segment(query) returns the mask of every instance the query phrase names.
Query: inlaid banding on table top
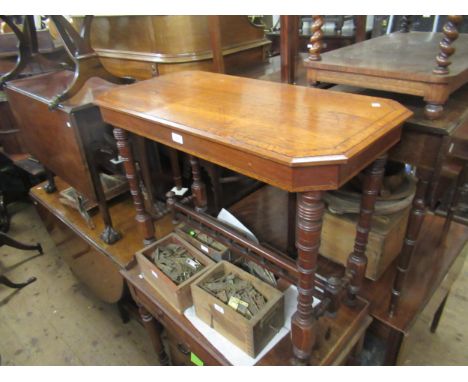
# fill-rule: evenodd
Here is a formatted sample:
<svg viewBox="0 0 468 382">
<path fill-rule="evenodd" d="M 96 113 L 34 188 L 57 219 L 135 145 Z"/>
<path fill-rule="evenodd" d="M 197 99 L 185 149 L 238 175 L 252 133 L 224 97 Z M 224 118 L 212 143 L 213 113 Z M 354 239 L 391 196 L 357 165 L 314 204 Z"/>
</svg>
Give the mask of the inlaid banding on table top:
<svg viewBox="0 0 468 382">
<path fill-rule="evenodd" d="M 361 96 L 268 82 L 213 73 L 197 71 L 173 73 L 127 86 L 118 87 L 102 93 L 97 97 L 96 102 L 103 110 L 139 118 L 171 129 L 178 134 L 186 134 L 195 136 L 291 166 L 313 165 L 321 157 L 339 163 L 344 163 L 350 158 L 381 139 L 411 115 L 410 111 L 394 101 L 380 98 Z M 132 130 L 132 126 L 124 126 L 129 131 L 140 133 Z M 151 139 L 151 131 L 147 130 L 146 135 Z"/>
</svg>

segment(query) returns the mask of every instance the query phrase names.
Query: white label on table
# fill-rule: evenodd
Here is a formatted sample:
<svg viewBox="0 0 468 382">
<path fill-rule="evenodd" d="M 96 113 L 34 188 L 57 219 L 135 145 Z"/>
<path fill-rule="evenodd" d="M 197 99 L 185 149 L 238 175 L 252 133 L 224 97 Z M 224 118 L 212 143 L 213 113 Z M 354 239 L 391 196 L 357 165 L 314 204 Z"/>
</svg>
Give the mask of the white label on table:
<svg viewBox="0 0 468 382">
<path fill-rule="evenodd" d="M 372 104 L 371 102 L 371 106 L 375 108 L 377 108 L 381 107 L 381 104 L 377 102 L 373 102 Z"/>
<path fill-rule="evenodd" d="M 209 251 L 208 247 L 206 247 L 206 246 L 202 244 L 201 247 L 202 251 L 205 251 L 203 252 L 208 253 Z"/>
<path fill-rule="evenodd" d="M 173 132 L 171 133 L 172 139 L 173 141 L 179 144 L 183 144 L 183 137 L 179 134 Z"/>
<path fill-rule="evenodd" d="M 216 310 L 222 314 L 224 314 L 224 309 L 220 306 L 216 304 L 213 305 Z"/>
<path fill-rule="evenodd" d="M 157 273 L 155 271 L 151 270 L 152 275 L 156 278 L 158 278 L 159 277 Z"/>
</svg>

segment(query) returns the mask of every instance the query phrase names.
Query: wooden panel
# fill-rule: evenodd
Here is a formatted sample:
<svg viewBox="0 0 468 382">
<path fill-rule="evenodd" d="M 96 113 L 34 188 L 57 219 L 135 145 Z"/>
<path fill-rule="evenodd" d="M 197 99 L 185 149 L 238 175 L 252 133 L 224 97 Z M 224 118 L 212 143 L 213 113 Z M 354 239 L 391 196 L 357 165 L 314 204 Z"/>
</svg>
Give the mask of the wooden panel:
<svg viewBox="0 0 468 382">
<path fill-rule="evenodd" d="M 47 104 L 30 98 L 20 93 L 7 89 L 8 99 L 23 136 L 27 150 L 46 167 L 63 178 L 80 192 L 92 200 L 96 200 L 88 166 L 83 153 L 81 143 L 76 130 L 72 128 L 71 121 L 68 114 L 61 110 L 51 112 L 48 108 Z"/>
</svg>

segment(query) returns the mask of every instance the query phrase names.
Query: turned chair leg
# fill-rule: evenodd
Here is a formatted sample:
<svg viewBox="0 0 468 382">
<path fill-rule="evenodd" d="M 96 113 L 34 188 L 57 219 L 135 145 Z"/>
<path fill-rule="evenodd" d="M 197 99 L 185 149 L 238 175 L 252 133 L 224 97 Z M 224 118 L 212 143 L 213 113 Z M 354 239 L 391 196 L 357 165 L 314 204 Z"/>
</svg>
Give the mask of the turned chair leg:
<svg viewBox="0 0 468 382">
<path fill-rule="evenodd" d="M 347 273 L 350 278 L 350 283 L 348 289 L 348 293 L 347 304 L 352 305 L 356 302 L 356 297 L 362 286 L 364 279 L 367 266 L 367 257 L 365 253 L 367 246 L 369 233 L 371 229 L 371 224 L 376 201 L 381 188 L 387 157 L 387 155 L 383 155 L 368 167 L 364 172 L 365 176 L 363 185 L 359 217 L 357 225 L 356 234 L 353 251 L 348 258 L 347 265 Z"/>
</svg>

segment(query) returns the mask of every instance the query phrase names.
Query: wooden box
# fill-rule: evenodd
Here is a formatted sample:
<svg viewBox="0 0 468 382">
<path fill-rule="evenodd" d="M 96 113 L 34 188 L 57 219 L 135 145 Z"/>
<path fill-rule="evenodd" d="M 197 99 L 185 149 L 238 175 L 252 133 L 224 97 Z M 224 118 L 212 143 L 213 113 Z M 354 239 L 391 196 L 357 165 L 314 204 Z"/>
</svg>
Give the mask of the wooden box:
<svg viewBox="0 0 468 382">
<path fill-rule="evenodd" d="M 400 252 L 402 248 L 409 212 L 409 207 L 402 211 L 389 215 L 373 216 L 372 221 L 372 227 L 369 237 L 366 253 L 368 259 L 368 263 L 365 277 L 372 280 L 378 280 L 379 278 Z M 326 211 L 324 215 L 320 250 L 320 254 L 329 259 L 338 263 L 345 265 L 347 261 L 348 255 L 352 252 L 356 233 L 356 227 L 358 216 L 357 214 L 351 214 L 337 215 L 330 212 Z"/>
<path fill-rule="evenodd" d="M 191 236 L 188 231 L 193 229 L 198 234 L 200 230 L 189 225 L 185 223 L 182 223 L 177 226 L 175 230 L 177 234 L 191 244 L 197 249 L 203 253 L 207 255 L 213 260 L 217 262 L 223 260 L 230 261 L 231 259 L 230 252 L 228 248 L 211 236 L 203 232 L 201 233 L 205 234 L 211 238 L 224 248 L 224 249 L 220 251 L 213 248 L 205 244 L 200 241 L 195 237 Z"/>
<path fill-rule="evenodd" d="M 208 270 L 211 266 L 215 264 L 211 259 L 198 251 L 187 242 L 174 233 L 172 233 L 139 251 L 135 255 L 142 274 L 145 280 L 158 291 L 158 293 L 170 303 L 181 315 L 188 307 L 192 306 L 192 299 L 190 285 L 193 281 L 197 279 Z M 169 244 L 178 244 L 184 246 L 192 256 L 202 263 L 205 267 L 186 281 L 178 285 L 162 272 L 149 258 L 153 252 L 157 247 Z"/>
<path fill-rule="evenodd" d="M 284 324 L 284 297 L 283 293 L 227 261 L 221 261 L 200 277 L 191 285 L 192 296 L 196 314 L 198 317 L 252 357 L 256 357 L 259 353 L 277 333 Z M 226 273 L 232 273 L 244 280 L 251 282 L 256 289 L 268 300 L 266 304 L 251 320 L 247 319 L 223 302 L 200 287 L 205 282 Z"/>
</svg>

